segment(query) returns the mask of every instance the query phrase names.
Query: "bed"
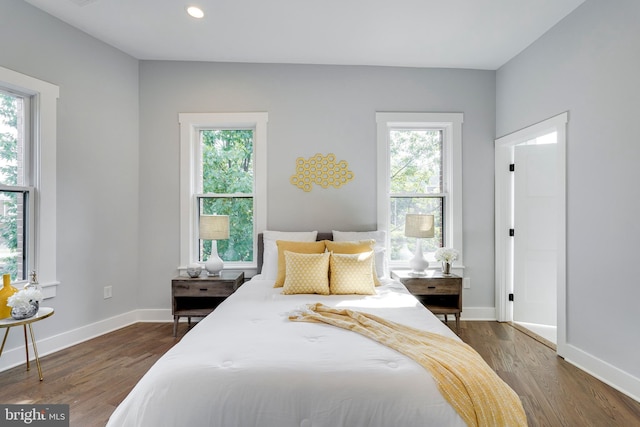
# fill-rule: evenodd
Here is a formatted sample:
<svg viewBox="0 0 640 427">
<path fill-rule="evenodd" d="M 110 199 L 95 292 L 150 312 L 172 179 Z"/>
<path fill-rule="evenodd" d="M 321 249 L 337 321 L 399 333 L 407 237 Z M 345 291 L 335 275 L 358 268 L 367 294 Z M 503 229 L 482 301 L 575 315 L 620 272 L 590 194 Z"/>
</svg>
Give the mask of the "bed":
<svg viewBox="0 0 640 427">
<path fill-rule="evenodd" d="M 320 303 L 327 307 L 355 310 L 423 330 L 432 331 L 458 341 L 453 332 L 419 303 L 401 283 L 382 276 L 372 295 L 351 295 L 283 294 L 283 288 L 274 288 L 275 279 L 265 268 L 273 254 L 263 254 L 261 244 L 259 259 L 265 266 L 261 272 L 243 285 L 182 338 L 180 342 L 159 359 L 115 410 L 108 423 L 109 427 L 182 426 L 272 426 L 276 427 L 299 426 L 313 427 L 358 426 L 463 426 L 467 424 L 439 391 L 433 376 L 420 364 L 395 350 L 362 335 L 326 324 L 291 321 L 290 315 L 312 303 Z M 328 236 L 321 233 L 316 236 L 319 241 Z"/>
</svg>

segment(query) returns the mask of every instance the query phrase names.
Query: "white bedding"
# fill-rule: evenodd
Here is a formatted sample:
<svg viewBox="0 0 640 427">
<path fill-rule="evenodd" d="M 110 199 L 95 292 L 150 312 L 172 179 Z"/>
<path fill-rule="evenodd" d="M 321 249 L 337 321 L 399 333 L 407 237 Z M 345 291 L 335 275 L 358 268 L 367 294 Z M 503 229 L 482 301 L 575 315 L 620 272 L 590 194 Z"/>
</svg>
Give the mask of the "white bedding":
<svg viewBox="0 0 640 427">
<path fill-rule="evenodd" d="M 273 280 L 262 280 L 257 276 L 241 287 L 212 313 L 201 321 L 151 368 L 111 416 L 108 427 L 204 426 L 273 427 L 302 426 L 306 427 L 445 426 L 465 426 L 464 422 L 439 392 L 430 374 L 413 360 L 383 345 L 352 332 L 322 324 L 293 322 L 287 319 L 287 313 L 308 303 L 320 302 L 332 307 L 346 307 L 374 314 L 392 321 L 454 337 L 453 333 L 415 299 L 400 282 L 384 280 L 374 296 L 357 296 L 281 295 L 281 288 L 273 289 Z"/>
</svg>

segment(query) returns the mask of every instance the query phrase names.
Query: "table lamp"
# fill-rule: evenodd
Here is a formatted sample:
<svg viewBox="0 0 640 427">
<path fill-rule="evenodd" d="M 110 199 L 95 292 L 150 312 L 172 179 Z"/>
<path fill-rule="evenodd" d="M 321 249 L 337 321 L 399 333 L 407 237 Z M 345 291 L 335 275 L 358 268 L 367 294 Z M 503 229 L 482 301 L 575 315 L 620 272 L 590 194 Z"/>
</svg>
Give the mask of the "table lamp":
<svg viewBox="0 0 640 427">
<path fill-rule="evenodd" d="M 424 276 L 429 265 L 423 254 L 421 243 L 422 238 L 434 238 L 434 215 L 416 214 L 406 214 L 404 236 L 417 238 L 415 252 L 413 258 L 408 262 L 412 270 L 411 275 L 416 276 Z"/>
<path fill-rule="evenodd" d="M 229 217 L 226 215 L 201 215 L 199 225 L 199 238 L 202 240 L 212 240 L 211 253 L 204 265 L 207 271 L 209 276 L 218 276 L 223 268 L 223 261 L 219 256 L 217 250 L 217 240 L 229 239 Z"/>
</svg>

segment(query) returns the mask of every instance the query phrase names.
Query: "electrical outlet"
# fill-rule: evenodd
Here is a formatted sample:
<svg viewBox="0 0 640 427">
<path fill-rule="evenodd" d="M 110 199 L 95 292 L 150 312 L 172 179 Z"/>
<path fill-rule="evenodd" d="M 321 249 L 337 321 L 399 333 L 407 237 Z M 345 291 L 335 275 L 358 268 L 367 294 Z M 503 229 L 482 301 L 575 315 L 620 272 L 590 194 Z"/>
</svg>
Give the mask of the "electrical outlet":
<svg viewBox="0 0 640 427">
<path fill-rule="evenodd" d="M 470 279 L 469 277 L 465 277 L 464 279 L 463 277 L 463 288 L 465 289 L 469 289 L 470 287 Z"/>
<path fill-rule="evenodd" d="M 105 286 L 103 292 L 104 290 L 104 299 L 107 299 L 112 297 L 112 286 Z"/>
</svg>

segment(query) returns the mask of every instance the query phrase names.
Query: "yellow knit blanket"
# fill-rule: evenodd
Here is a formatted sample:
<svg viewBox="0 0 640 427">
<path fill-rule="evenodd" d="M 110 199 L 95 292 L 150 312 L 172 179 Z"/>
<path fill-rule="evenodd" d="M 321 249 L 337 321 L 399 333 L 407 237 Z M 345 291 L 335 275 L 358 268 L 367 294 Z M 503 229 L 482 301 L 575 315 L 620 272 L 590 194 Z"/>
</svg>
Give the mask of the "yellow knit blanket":
<svg viewBox="0 0 640 427">
<path fill-rule="evenodd" d="M 293 321 L 316 322 L 328 324 L 356 332 L 390 347 L 411 358 L 417 362 L 432 374 L 441 393 L 469 426 L 506 427 L 527 426 L 526 416 L 518 395 L 489 367 L 475 350 L 463 342 L 437 334 L 413 328 L 386 320 L 370 314 L 344 309 L 336 309 L 317 303 L 309 305 L 307 310 L 293 313 L 288 318 Z"/>
</svg>

